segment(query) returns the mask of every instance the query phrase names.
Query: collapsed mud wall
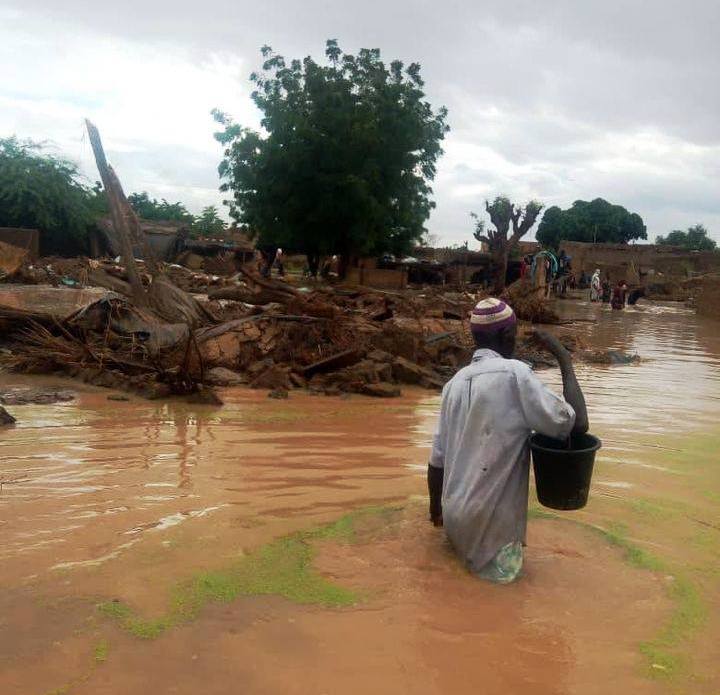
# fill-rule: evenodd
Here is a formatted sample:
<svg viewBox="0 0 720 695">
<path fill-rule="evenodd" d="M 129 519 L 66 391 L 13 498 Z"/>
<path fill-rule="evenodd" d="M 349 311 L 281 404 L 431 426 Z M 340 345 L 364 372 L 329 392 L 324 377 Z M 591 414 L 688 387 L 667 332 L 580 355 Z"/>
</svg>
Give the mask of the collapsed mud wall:
<svg viewBox="0 0 720 695">
<path fill-rule="evenodd" d="M 581 272 L 592 273 L 595 268 L 600 268 L 604 276 L 609 273 L 611 281 L 623 280 L 635 283 L 644 282 L 653 275 L 658 274 L 687 277 L 692 273 L 702 273 L 720 270 L 720 254 L 712 252 L 692 252 L 676 247 L 648 244 L 592 244 L 580 242 L 563 242 L 562 247 L 572 258 L 572 267 L 577 275 Z"/>
<path fill-rule="evenodd" d="M 701 315 L 720 320 L 720 277 L 705 277 L 696 294 L 695 303 L 697 313 Z"/>
</svg>

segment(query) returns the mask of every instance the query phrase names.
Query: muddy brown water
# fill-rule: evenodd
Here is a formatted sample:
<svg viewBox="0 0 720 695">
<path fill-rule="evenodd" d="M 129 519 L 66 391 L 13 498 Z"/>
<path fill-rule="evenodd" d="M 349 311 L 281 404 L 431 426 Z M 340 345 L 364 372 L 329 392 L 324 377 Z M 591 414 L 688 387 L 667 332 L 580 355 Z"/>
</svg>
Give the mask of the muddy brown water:
<svg viewBox="0 0 720 695">
<path fill-rule="evenodd" d="M 415 693 L 666 693 L 717 693 L 720 687 L 716 665 L 720 630 L 720 325 L 679 306 L 642 303 L 623 312 L 569 300 L 559 305 L 563 315 L 598 319 L 574 329 L 595 346 L 639 353 L 640 364 L 608 367 L 578 366 L 595 433 L 604 440 L 586 509 L 548 517 L 536 512 L 530 522 L 525 577 L 513 587 L 495 587 L 470 578 L 455 562 L 441 534 L 425 521 L 425 465 L 440 399 L 426 392 L 410 391 L 397 400 L 341 399 L 293 394 L 288 402 L 269 401 L 263 392 L 228 389 L 222 409 L 139 400 L 109 401 L 105 390 L 81 388 L 74 403 L 12 407 L 19 425 L 2 431 L 0 445 L 0 693 L 223 693 L 352 693 L 365 691 Z M 97 613 L 97 604 L 117 599 L 145 617 L 161 616 L 177 583 L 219 568 L 285 535 L 330 522 L 355 509 L 383 505 L 401 510 L 388 527 L 359 534 L 354 543 L 321 542 L 312 565 L 327 579 L 364 597 L 345 609 L 301 604 L 276 596 L 251 596 L 204 607 L 192 621 L 171 627 L 156 639 L 142 639 Z M 1 375 L 7 384 L 67 386 L 62 380 Z M 541 377 L 557 388 L 560 375 L 549 369 Z"/>
</svg>

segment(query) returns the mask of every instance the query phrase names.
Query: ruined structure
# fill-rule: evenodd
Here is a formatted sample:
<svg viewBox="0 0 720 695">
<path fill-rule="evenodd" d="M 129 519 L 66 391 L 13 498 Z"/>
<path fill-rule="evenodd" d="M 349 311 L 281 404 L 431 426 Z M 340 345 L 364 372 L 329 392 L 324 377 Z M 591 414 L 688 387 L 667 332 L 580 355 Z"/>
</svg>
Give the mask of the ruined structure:
<svg viewBox="0 0 720 695">
<path fill-rule="evenodd" d="M 682 248 L 662 245 L 644 244 L 612 244 L 600 243 L 596 244 L 566 241 L 561 246 L 572 259 L 572 267 L 577 276 L 583 271 L 591 274 L 596 268 L 600 269 L 603 277 L 609 276 L 611 283 L 622 279 L 633 284 L 647 285 L 652 283 L 655 276 L 668 276 L 684 278 L 699 274 L 720 270 L 720 254 L 713 252 L 693 252 Z"/>
</svg>

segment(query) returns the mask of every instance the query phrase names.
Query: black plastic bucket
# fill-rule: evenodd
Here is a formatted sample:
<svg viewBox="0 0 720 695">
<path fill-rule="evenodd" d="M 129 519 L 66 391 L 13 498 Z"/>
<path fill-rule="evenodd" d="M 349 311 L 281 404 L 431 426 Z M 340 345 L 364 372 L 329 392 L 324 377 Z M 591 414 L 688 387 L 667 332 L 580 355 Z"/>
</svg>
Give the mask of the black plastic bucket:
<svg viewBox="0 0 720 695">
<path fill-rule="evenodd" d="M 530 440 L 538 500 L 543 505 L 552 509 L 565 510 L 575 510 L 584 507 L 587 502 L 596 451 L 601 448 L 601 440 L 590 434 L 573 435 L 569 449 L 566 440 L 559 440 L 535 433 Z"/>
</svg>

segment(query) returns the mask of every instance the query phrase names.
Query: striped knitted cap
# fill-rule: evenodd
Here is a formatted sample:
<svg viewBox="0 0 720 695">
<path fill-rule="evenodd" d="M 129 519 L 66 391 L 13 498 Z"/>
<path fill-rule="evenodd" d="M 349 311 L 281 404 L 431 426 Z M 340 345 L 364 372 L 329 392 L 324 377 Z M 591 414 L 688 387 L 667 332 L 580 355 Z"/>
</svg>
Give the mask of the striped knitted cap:
<svg viewBox="0 0 720 695">
<path fill-rule="evenodd" d="M 470 320 L 471 326 L 471 331 L 476 334 L 496 332 L 517 323 L 515 314 L 510 306 L 501 300 L 494 298 L 487 298 L 480 301 L 472 311 Z"/>
</svg>

